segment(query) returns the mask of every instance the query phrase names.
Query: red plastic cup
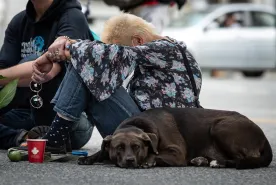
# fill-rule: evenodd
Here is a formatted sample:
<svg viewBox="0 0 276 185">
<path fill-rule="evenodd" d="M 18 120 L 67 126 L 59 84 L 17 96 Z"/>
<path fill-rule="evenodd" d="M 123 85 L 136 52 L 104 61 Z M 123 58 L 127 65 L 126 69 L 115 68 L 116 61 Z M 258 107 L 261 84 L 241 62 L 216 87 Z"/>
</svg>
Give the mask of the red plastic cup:
<svg viewBox="0 0 276 185">
<path fill-rule="evenodd" d="M 43 163 L 44 159 L 44 157 L 46 142 L 48 140 L 44 139 L 27 139 L 28 153 L 28 158 L 30 163 Z"/>
</svg>

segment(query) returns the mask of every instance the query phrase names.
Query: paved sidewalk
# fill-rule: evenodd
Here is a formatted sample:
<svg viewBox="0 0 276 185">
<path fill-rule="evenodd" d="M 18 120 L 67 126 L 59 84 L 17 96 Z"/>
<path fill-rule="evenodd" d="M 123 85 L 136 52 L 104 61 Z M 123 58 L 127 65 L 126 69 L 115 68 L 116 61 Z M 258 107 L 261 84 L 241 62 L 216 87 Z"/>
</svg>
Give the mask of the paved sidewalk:
<svg viewBox="0 0 276 185">
<path fill-rule="evenodd" d="M 6 151 L 1 150 L 0 153 L 0 185 L 42 185 L 46 184 L 55 185 L 74 185 L 78 184 L 83 185 L 89 184 L 96 185 L 158 185 L 208 185 L 276 185 L 276 161 L 275 157 L 272 163 L 269 168 L 265 168 L 252 170 L 218 169 L 189 167 L 181 168 L 161 168 L 128 170 L 106 165 L 79 166 L 75 162 L 63 163 L 55 163 L 33 164 L 26 162 L 11 163 L 6 156 Z M 260 79 L 245 79 L 238 77 L 229 79 L 211 79 L 205 78 L 201 95 L 201 102 L 204 107 L 209 108 L 214 108 L 236 110 L 241 112 L 258 123 L 267 136 L 273 149 L 275 156 L 276 146 L 276 101 L 275 97 L 276 87 L 276 77 Z M 85 147 L 91 153 L 96 152 L 100 147 L 102 139 L 96 129 L 90 141 Z"/>
<path fill-rule="evenodd" d="M 164 168 L 142 169 L 122 169 L 108 165 L 103 165 L 81 166 L 74 163 L 76 162 L 64 163 L 55 163 L 33 164 L 26 162 L 21 162 L 15 163 L 9 162 L 6 156 L 6 151 L 0 151 L 0 185 L 44 185 L 48 184 L 69 185 L 74 185 L 78 184 L 83 185 L 89 184 L 96 185 L 114 185 L 112 184 L 121 185 L 192 185 L 197 184 L 204 185 L 208 184 L 225 185 L 262 185 L 276 185 L 276 163 L 275 159 L 269 168 L 250 170 L 244 170 L 240 171 L 233 169 L 222 169 L 200 168 L 191 167 L 181 168 Z M 270 140 L 274 150 L 276 149 L 276 125 L 272 124 L 263 124 L 261 125 Z M 90 152 L 96 151 L 99 147 L 97 143 L 101 140 L 98 137 L 97 142 L 91 141 L 90 148 Z"/>
</svg>

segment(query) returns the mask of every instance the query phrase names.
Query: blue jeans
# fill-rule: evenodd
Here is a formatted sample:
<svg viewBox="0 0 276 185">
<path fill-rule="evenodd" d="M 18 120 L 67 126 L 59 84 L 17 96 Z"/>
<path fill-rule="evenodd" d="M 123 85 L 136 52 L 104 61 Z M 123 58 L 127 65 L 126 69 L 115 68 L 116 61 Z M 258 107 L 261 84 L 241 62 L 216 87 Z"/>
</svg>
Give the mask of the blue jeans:
<svg viewBox="0 0 276 185">
<path fill-rule="evenodd" d="M 127 92 L 123 87 L 118 88 L 109 98 L 101 102 L 97 101 L 89 91 L 76 71 L 70 64 L 67 71 L 67 72 L 52 102 L 56 104 L 55 105 L 54 110 L 60 114 L 74 121 L 78 121 L 80 118 L 82 112 L 85 111 L 88 117 L 88 120 L 96 126 L 102 137 L 112 134 L 120 123 L 127 118 L 131 117 L 133 115 L 140 113 L 140 111 L 138 107 L 130 96 Z"/>
<path fill-rule="evenodd" d="M 29 130 L 36 126 L 32 118 L 32 115 L 30 109 L 21 109 L 17 108 L 19 109 L 12 109 L 6 113 L 0 116 L 0 122 L 4 125 L 9 127 L 13 129 L 22 129 Z"/>
<path fill-rule="evenodd" d="M 17 146 L 19 143 L 18 144 L 18 139 L 20 135 L 22 132 L 22 130 L 16 130 L 6 126 L 0 123 L 0 149 L 7 149 L 11 147 Z"/>
</svg>

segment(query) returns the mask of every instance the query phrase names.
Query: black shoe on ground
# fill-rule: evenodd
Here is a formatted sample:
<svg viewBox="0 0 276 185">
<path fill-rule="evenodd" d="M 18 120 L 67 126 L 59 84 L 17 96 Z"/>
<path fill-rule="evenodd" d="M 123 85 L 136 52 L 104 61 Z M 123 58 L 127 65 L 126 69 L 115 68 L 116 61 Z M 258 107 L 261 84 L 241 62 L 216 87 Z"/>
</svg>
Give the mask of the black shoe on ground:
<svg viewBox="0 0 276 185">
<path fill-rule="evenodd" d="M 51 146 L 47 145 L 47 143 L 46 141 L 45 152 L 49 152 L 53 154 L 64 154 L 72 152 L 71 143 L 69 138 L 64 145 L 60 146 Z M 13 149 L 28 151 L 28 147 L 27 144 L 23 143 L 21 146 L 17 147 L 13 147 Z"/>
<path fill-rule="evenodd" d="M 46 134 L 50 129 L 50 127 L 48 126 L 37 126 L 33 128 L 29 131 L 28 132 L 28 139 L 36 139 L 41 138 L 46 135 Z"/>
<path fill-rule="evenodd" d="M 69 136 L 69 139 L 65 140 L 64 145 L 60 146 L 49 146 L 46 141 L 46 143 L 45 152 L 49 152 L 53 154 L 65 154 L 69 152 L 72 152 L 71 141 Z M 32 128 L 29 132 L 28 130 L 27 137 L 29 139 L 36 139 L 43 138 L 50 129 L 50 127 L 48 126 L 39 126 Z M 14 147 L 14 148 L 19 150 L 23 150 L 27 151 L 28 150 L 27 146 L 27 142 L 25 141 L 26 142 L 22 142 L 19 147 Z"/>
</svg>

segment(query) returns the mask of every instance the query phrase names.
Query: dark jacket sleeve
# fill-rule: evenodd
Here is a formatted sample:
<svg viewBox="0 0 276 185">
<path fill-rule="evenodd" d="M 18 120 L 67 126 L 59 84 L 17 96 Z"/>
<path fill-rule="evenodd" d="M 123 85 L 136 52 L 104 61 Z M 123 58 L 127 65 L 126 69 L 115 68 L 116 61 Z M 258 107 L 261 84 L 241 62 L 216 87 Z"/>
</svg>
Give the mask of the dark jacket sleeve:
<svg viewBox="0 0 276 185">
<path fill-rule="evenodd" d="M 93 38 L 91 33 L 86 19 L 83 13 L 78 9 L 74 8 L 75 9 L 71 9 L 64 13 L 60 19 L 58 26 L 57 38 L 59 36 L 67 36 L 73 39 L 91 39 Z"/>
<path fill-rule="evenodd" d="M 21 39 L 20 26 L 24 16 L 25 15 L 24 12 L 21 12 L 14 17 L 8 25 L 8 26 L 5 32 L 4 42 L 1 49 L 0 54 L 0 69 L 10 67 L 16 65 L 20 61 L 21 57 Z"/>
</svg>

